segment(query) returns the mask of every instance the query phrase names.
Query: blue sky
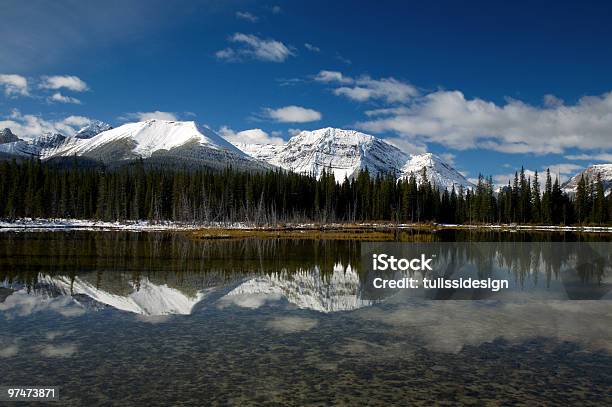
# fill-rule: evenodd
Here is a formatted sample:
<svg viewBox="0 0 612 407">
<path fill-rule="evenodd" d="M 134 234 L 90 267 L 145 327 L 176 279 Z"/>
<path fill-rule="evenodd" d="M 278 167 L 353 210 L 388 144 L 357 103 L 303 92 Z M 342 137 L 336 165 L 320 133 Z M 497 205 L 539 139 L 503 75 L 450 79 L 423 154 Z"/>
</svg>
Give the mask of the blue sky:
<svg viewBox="0 0 612 407">
<path fill-rule="evenodd" d="M 481 172 L 502 182 L 519 166 L 540 171 L 548 166 L 565 177 L 592 163 L 612 161 L 612 27 L 609 23 L 612 7 L 609 3 L 517 2 L 464 2 L 244 1 L 110 1 L 95 6 L 83 1 L 4 1 L 0 6 L 0 127 L 10 127 L 23 138 L 51 129 L 69 133 L 91 118 L 115 124 L 151 117 L 174 118 L 204 123 L 232 140 L 281 142 L 297 130 L 329 126 L 358 129 L 384 138 L 410 152 L 430 151 L 443 156 L 472 179 Z"/>
</svg>

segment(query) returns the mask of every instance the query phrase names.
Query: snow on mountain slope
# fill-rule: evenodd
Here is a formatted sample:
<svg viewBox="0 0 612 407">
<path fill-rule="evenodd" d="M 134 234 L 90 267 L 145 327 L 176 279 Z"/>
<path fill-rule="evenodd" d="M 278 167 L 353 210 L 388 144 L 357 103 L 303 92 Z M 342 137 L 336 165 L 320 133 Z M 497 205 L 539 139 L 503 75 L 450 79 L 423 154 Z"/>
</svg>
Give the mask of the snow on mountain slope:
<svg viewBox="0 0 612 407">
<path fill-rule="evenodd" d="M 584 170 L 577 174 L 562 185 L 562 189 L 567 193 L 571 194 L 576 193 L 578 184 L 582 176 L 589 181 L 596 181 L 598 173 L 600 175 L 606 195 L 612 192 L 612 164 L 596 164 L 588 167 Z"/>
<path fill-rule="evenodd" d="M 248 280 L 232 290 L 221 299 L 221 303 L 245 304 L 244 297 L 259 295 L 276 296 L 276 298 L 283 298 L 300 308 L 313 310 L 326 313 L 352 310 L 372 305 L 372 301 L 361 298 L 360 291 L 361 284 L 358 273 L 349 266 L 345 267 L 340 264 L 336 264 L 331 275 L 324 275 L 318 267 L 311 270 L 299 270 L 294 273 L 283 273 L 266 275 Z"/>
<path fill-rule="evenodd" d="M 367 168 L 371 175 L 382 173 L 391 173 L 400 178 L 408 178 L 413 172 L 420 184 L 422 169 L 426 167 L 428 180 L 441 189 L 456 187 L 472 188 L 475 186 L 455 169 L 446 163 L 439 157 L 430 153 L 410 156 L 395 147 L 376 137 L 355 131 L 332 128 L 325 128 L 317 130 L 302 132 L 292 138 L 285 146 L 271 145 L 240 144 L 236 145 L 250 156 L 291 171 L 320 176 L 324 169 L 332 172 L 339 183 L 346 177 L 351 178 L 359 171 Z"/>
<path fill-rule="evenodd" d="M 210 130 L 198 127 L 193 121 L 187 122 L 160 120 L 153 119 L 142 122 L 130 123 L 102 132 L 89 139 L 76 140 L 55 155 L 69 156 L 73 155 L 82 156 L 92 156 L 109 151 L 123 151 L 124 156 L 119 158 L 149 158 L 156 152 L 163 150 L 167 151 L 190 144 L 194 144 L 214 150 L 231 152 L 239 156 L 245 156 L 242 152 L 218 135 Z"/>
<path fill-rule="evenodd" d="M 13 134 L 10 128 L 5 128 L 2 130 L 0 130 L 0 144 L 10 143 L 12 142 L 16 142 L 20 140 L 17 136 Z"/>
<path fill-rule="evenodd" d="M 112 127 L 110 124 L 97 120 L 92 120 L 89 124 L 81 128 L 74 136 L 75 138 L 80 139 L 87 139 L 91 138 L 104 131 L 112 129 Z"/>
<path fill-rule="evenodd" d="M 45 134 L 30 140 L 21 140 L 4 144 L 0 144 L 0 152 L 27 158 L 42 158 L 51 151 L 54 151 L 65 143 L 66 137 L 60 134 L 45 133 Z"/>
<path fill-rule="evenodd" d="M 409 178 L 413 173 L 418 183 L 422 182 L 422 177 L 423 167 L 426 171 L 427 179 L 441 190 L 446 189 L 451 190 L 453 186 L 457 189 L 462 186 L 466 189 L 475 187 L 460 173 L 455 169 L 446 163 L 439 157 L 431 153 L 425 153 L 418 155 L 413 155 L 405 164 L 401 170 L 401 178 Z"/>
<path fill-rule="evenodd" d="M 397 148 L 373 136 L 351 130 L 332 128 L 324 128 L 319 130 L 309 131 L 303 131 L 290 139 L 287 144 L 270 159 L 269 163 L 294 172 L 306 174 L 312 174 L 319 177 L 324 170 L 329 171 L 334 174 L 335 179 L 340 182 L 346 177 L 351 178 L 360 170 L 367 170 L 373 175 L 380 173 L 391 173 L 399 176 L 400 169 L 409 157 Z"/>
<path fill-rule="evenodd" d="M 273 159 L 275 155 L 279 154 L 285 145 L 273 144 L 256 144 L 238 143 L 234 143 L 235 146 L 246 154 L 256 159 L 264 161 L 269 162 Z"/>
<path fill-rule="evenodd" d="M 37 290 L 30 293 L 26 287 L 11 287 L 18 292 L 22 291 L 45 297 L 72 297 L 76 303 L 89 307 L 92 302 L 112 307 L 119 310 L 148 316 L 169 315 L 186 315 L 191 314 L 193 307 L 205 297 L 205 292 L 199 291 L 193 296 L 187 295 L 180 291 L 165 284 L 157 285 L 145 278 L 141 279 L 137 287 L 132 283 L 131 292 L 125 295 L 114 293 L 100 289 L 88 282 L 77 277 L 73 279 L 67 276 L 52 276 L 40 274 L 37 281 Z"/>
<path fill-rule="evenodd" d="M 27 141 L 22 140 L 18 141 L 0 144 L 0 152 L 3 153 L 21 157 L 36 158 L 40 156 L 41 149 L 35 145 Z"/>
</svg>

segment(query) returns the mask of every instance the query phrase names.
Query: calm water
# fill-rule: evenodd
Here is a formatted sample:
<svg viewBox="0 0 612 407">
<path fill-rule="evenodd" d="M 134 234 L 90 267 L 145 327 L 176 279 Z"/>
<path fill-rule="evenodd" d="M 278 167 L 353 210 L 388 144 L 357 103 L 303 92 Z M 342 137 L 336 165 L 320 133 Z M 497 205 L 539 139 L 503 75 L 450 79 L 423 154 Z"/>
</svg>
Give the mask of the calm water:
<svg viewBox="0 0 612 407">
<path fill-rule="evenodd" d="M 571 289 L 580 294 L 582 286 L 595 287 L 595 300 L 567 300 L 557 295 L 563 287 L 568 292 L 567 276 L 548 266 L 563 257 L 558 253 L 543 253 L 542 261 L 507 272 L 512 285 L 508 297 L 471 300 L 436 300 L 416 298 L 403 289 L 370 295 L 361 263 L 360 242 L 251 240 L 237 241 L 195 241 L 180 233 L 76 232 L 0 233 L 0 385 L 59 385 L 62 404 L 71 405 L 246 405 L 330 405 L 446 404 L 539 405 L 612 405 L 612 272 L 604 267 L 571 277 Z M 611 239 L 595 235 L 558 234 L 472 233 L 446 231 L 442 233 L 413 235 L 414 241 L 602 241 Z"/>
</svg>

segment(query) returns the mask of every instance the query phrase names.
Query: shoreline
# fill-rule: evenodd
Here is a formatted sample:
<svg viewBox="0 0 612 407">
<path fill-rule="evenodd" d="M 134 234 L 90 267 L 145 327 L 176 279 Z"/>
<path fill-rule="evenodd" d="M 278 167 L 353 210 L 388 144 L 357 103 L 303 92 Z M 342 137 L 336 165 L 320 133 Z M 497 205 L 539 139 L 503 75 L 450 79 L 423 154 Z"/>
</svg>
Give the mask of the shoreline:
<svg viewBox="0 0 612 407">
<path fill-rule="evenodd" d="M 201 223 L 136 221 L 110 222 L 81 219 L 35 219 L 26 218 L 8 221 L 0 220 L 0 232 L 13 231 L 93 230 L 106 231 L 175 231 L 193 232 L 197 238 L 219 238 L 260 237 L 264 235 L 293 238 L 320 235 L 331 236 L 353 234 L 359 237 L 384 237 L 379 235 L 399 231 L 422 231 L 433 232 L 447 229 L 472 231 L 535 232 L 569 232 L 612 233 L 612 226 L 577 226 L 500 224 L 478 225 L 426 223 L 408 223 L 398 224 L 386 222 L 344 223 L 280 223 L 276 225 L 256 225 L 244 222 L 217 222 Z"/>
</svg>

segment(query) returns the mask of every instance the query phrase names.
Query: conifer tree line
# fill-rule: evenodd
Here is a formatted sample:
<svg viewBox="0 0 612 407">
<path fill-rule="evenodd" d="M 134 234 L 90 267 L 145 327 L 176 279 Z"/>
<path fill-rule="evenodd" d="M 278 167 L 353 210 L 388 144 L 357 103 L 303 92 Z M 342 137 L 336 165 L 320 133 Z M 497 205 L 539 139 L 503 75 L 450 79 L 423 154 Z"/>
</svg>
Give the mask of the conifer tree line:
<svg viewBox="0 0 612 407">
<path fill-rule="evenodd" d="M 60 167 L 32 160 L 23 162 L 0 161 L 0 217 L 7 219 L 24 218 L 59 218 L 96 219 L 108 221 L 135 220 L 199 222 L 250 222 L 256 224 L 272 224 L 286 222 L 362 222 L 366 221 L 464 223 L 503 223 L 567 225 L 574 224 L 610 224 L 612 220 L 612 194 L 606 197 L 601 179 L 580 179 L 576 195 L 571 197 L 562 191 L 558 178 L 554 182 L 548 169 L 542 182 L 537 172 L 531 179 L 523 169 L 515 174 L 514 180 L 496 193 L 491 177 L 480 176 L 474 190 L 460 188 L 441 191 L 429 182 L 425 171 L 399 181 L 392 175 L 370 176 L 367 170 L 361 172 L 353 179 L 337 183 L 332 174 L 325 171 L 319 178 L 279 170 L 264 172 L 241 172 L 228 168 L 222 171 L 206 169 L 165 169 L 145 166 L 142 162 L 116 168 L 82 167 L 76 166 Z"/>
</svg>

